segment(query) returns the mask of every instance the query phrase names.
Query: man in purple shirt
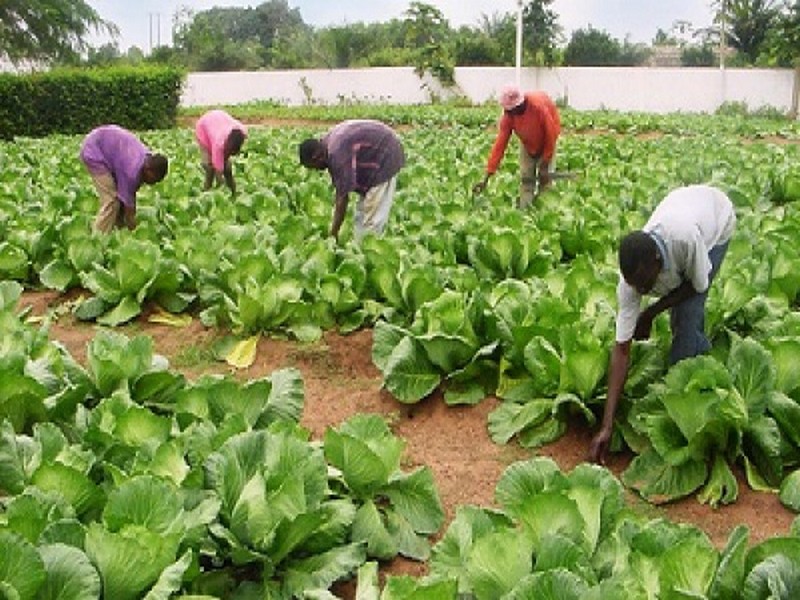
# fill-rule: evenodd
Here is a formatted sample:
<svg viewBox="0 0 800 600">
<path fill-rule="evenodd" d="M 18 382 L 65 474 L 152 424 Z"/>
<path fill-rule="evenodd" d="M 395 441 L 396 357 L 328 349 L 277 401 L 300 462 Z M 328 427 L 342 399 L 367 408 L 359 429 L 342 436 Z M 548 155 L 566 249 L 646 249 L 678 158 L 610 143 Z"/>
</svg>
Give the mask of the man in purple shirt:
<svg viewBox="0 0 800 600">
<path fill-rule="evenodd" d="M 372 120 L 348 120 L 337 125 L 320 139 L 307 139 L 299 145 L 300 163 L 309 168 L 329 171 L 336 194 L 330 234 L 337 239 L 347 208 L 350 191 L 359 194 L 355 217 L 355 237 L 360 240 L 367 231 L 379 235 L 383 232 L 388 219 L 396 186 L 397 173 L 405 165 L 405 157 L 401 142 L 395 132 L 385 124 Z"/>
<path fill-rule="evenodd" d="M 104 125 L 94 129 L 85 137 L 80 153 L 80 158 L 91 175 L 100 199 L 100 208 L 94 223 L 94 230 L 106 233 L 115 227 L 124 225 L 131 229 L 135 229 L 136 193 L 143 183 L 154 184 L 162 180 L 166 175 L 169 163 L 164 155 L 151 153 L 133 133 L 116 125 Z"/>
</svg>

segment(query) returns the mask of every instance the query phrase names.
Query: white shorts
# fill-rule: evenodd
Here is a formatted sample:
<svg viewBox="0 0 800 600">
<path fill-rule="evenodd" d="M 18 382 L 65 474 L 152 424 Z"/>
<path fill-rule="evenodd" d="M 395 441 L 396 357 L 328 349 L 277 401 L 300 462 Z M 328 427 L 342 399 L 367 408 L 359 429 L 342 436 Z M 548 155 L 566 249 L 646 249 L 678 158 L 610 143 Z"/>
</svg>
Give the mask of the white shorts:
<svg viewBox="0 0 800 600">
<path fill-rule="evenodd" d="M 397 178 L 396 176 L 383 183 L 370 188 L 367 193 L 360 197 L 357 204 L 354 225 L 355 238 L 360 240 L 368 232 L 381 235 L 388 220 L 396 187 Z"/>
</svg>

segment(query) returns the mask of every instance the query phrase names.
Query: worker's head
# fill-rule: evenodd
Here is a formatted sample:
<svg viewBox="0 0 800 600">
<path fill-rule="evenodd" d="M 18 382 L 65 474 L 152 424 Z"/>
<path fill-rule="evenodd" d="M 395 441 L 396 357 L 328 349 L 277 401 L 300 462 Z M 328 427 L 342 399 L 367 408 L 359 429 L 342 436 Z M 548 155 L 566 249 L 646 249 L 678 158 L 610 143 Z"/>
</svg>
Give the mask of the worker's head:
<svg viewBox="0 0 800 600">
<path fill-rule="evenodd" d="M 142 167 L 142 172 L 141 176 L 142 182 L 152 185 L 163 180 L 167 173 L 168 169 L 168 161 L 167 157 L 161 154 L 148 154 Z"/>
<path fill-rule="evenodd" d="M 305 139 L 299 146 L 299 159 L 302 165 L 309 168 L 316 169 L 326 169 L 328 165 L 327 149 L 320 139 Z"/>
<path fill-rule="evenodd" d="M 662 268 L 662 258 L 655 241 L 651 235 L 643 231 L 635 231 L 628 234 L 622 239 L 619 250 L 619 264 L 624 280 L 642 295 L 651 291 Z"/>
<path fill-rule="evenodd" d="M 525 108 L 525 97 L 520 88 L 515 85 L 506 85 L 501 90 L 499 96 L 499 102 L 504 111 L 511 114 L 521 114 Z"/>
<path fill-rule="evenodd" d="M 224 149 L 225 156 L 230 156 L 239 154 L 246 137 L 246 134 L 240 129 L 232 129 L 226 139 Z"/>
</svg>

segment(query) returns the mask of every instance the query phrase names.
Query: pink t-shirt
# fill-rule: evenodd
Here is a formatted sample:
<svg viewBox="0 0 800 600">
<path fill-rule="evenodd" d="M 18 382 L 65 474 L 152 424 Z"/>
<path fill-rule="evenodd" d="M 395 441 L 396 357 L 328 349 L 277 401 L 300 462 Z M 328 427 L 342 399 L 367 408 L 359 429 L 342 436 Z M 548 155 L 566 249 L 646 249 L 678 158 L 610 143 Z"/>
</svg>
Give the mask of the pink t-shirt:
<svg viewBox="0 0 800 600">
<path fill-rule="evenodd" d="M 237 129 L 247 135 L 247 129 L 245 125 L 224 111 L 216 109 L 207 112 L 198 119 L 195 128 L 196 138 L 200 146 L 210 154 L 212 167 L 218 172 L 223 172 L 225 162 L 224 149 L 225 143 L 231 131 Z"/>
</svg>

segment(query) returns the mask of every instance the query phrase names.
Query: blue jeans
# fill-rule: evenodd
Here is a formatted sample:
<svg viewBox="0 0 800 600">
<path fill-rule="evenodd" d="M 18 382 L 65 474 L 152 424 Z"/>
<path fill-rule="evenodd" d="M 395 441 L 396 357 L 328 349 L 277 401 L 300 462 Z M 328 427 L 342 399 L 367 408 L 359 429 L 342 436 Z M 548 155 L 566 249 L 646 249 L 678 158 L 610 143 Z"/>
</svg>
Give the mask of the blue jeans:
<svg viewBox="0 0 800 600">
<path fill-rule="evenodd" d="M 671 309 L 670 322 L 672 333 L 672 343 L 670 353 L 670 364 L 707 352 L 711 346 L 705 334 L 705 306 L 709 289 L 702 293 L 697 294 L 675 306 Z M 728 242 L 715 246 L 709 251 L 709 258 L 712 266 L 709 276 L 709 288 L 721 265 L 728 247 Z"/>
</svg>

